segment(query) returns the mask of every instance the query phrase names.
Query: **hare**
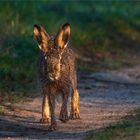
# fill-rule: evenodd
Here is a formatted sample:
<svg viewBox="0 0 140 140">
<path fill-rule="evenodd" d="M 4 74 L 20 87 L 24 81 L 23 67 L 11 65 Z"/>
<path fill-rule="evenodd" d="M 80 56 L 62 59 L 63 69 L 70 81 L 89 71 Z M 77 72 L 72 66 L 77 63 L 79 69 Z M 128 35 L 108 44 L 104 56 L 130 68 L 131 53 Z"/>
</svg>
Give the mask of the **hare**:
<svg viewBox="0 0 140 140">
<path fill-rule="evenodd" d="M 80 119 L 79 107 L 79 95 L 77 87 L 77 79 L 75 65 L 75 53 L 70 48 L 68 44 L 69 43 L 70 31 L 70 24 L 66 23 L 59 29 L 58 33 L 54 36 L 52 36 L 48 35 L 44 28 L 38 25 L 34 25 L 34 36 L 37 41 L 39 47 L 41 51 L 40 50 L 39 65 L 39 73 L 42 86 L 43 97 L 42 110 L 42 117 L 40 121 L 42 122 L 49 123 L 51 119 L 51 123 L 48 129 L 52 131 L 58 129 L 55 114 L 55 97 L 59 92 L 62 96 L 62 105 L 59 118 L 62 122 L 65 122 L 69 120 L 67 119 Z M 67 105 L 70 92 L 70 90 L 72 91 L 71 96 L 72 94 L 71 101 L 71 110 L 69 118 L 68 116 Z"/>
</svg>

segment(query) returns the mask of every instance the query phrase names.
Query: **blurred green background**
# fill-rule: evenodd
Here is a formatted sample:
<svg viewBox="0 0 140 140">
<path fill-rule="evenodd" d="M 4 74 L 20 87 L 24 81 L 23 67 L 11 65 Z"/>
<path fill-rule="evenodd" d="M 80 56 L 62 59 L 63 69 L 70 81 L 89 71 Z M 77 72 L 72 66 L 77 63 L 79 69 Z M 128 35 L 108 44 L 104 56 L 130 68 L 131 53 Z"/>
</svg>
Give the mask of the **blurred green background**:
<svg viewBox="0 0 140 140">
<path fill-rule="evenodd" d="M 57 32 L 59 27 L 66 22 L 69 22 L 71 25 L 71 41 L 73 45 L 73 49 L 78 53 L 80 57 L 78 61 L 78 69 L 82 71 L 96 71 L 110 69 L 116 69 L 128 66 L 139 64 L 140 40 L 140 2 L 135 0 L 131 1 L 112 1 L 108 0 L 100 1 L 88 0 L 86 1 L 74 0 L 13 0 L 5 1 L 0 1 L 0 101 L 6 100 L 13 101 L 19 98 L 27 96 L 33 96 L 29 93 L 34 93 L 36 96 L 38 82 L 37 81 L 37 64 L 38 54 L 39 50 L 33 36 L 33 24 L 39 24 L 45 27 L 48 33 L 52 34 Z"/>
</svg>

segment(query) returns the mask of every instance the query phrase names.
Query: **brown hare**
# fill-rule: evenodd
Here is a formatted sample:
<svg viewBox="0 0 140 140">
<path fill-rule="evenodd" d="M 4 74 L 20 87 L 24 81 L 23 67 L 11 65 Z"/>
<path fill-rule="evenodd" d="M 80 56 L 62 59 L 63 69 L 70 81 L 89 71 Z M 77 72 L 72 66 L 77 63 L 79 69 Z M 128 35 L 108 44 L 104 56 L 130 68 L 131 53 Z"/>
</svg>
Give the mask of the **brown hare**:
<svg viewBox="0 0 140 140">
<path fill-rule="evenodd" d="M 56 130 L 57 126 L 55 114 L 55 97 L 59 92 L 62 96 L 62 105 L 59 118 L 62 122 L 66 122 L 69 119 L 80 119 L 79 107 L 78 106 L 79 98 L 79 94 L 77 88 L 77 79 L 75 67 L 75 54 L 69 46 L 68 46 L 70 34 L 70 25 L 71 24 L 67 23 L 61 27 L 56 35 L 57 36 L 49 36 L 43 27 L 42 27 L 38 25 L 34 25 L 34 36 L 37 41 L 39 47 L 41 51 L 40 50 L 39 65 L 39 73 L 42 86 L 43 95 L 42 112 L 42 117 L 40 121 L 43 122 L 49 123 L 51 116 L 51 125 L 49 126 L 49 130 Z M 71 110 L 69 118 L 68 116 L 67 105 L 70 92 L 71 91 L 72 91 L 71 96 L 72 94 L 71 101 Z"/>
</svg>

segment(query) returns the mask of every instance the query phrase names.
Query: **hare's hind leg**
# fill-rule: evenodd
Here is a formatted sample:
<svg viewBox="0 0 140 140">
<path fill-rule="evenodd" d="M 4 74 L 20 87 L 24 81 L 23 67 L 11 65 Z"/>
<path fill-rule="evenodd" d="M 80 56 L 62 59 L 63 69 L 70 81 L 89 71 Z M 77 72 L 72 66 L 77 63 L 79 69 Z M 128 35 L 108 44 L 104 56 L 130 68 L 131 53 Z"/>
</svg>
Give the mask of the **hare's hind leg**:
<svg viewBox="0 0 140 140">
<path fill-rule="evenodd" d="M 80 119 L 79 104 L 79 93 L 77 87 L 77 81 L 76 72 L 74 75 L 74 78 L 71 79 L 72 87 L 72 93 L 71 102 L 71 106 L 70 119 Z"/>
</svg>

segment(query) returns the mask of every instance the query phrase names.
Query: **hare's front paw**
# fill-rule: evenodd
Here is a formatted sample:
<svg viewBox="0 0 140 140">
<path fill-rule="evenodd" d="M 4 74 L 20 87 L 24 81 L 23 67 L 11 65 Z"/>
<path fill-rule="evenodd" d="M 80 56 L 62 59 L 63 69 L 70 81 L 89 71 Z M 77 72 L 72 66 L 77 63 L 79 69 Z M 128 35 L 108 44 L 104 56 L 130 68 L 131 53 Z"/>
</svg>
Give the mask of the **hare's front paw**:
<svg viewBox="0 0 140 140">
<path fill-rule="evenodd" d="M 42 123 L 50 123 L 50 119 L 48 118 L 41 118 L 40 121 Z"/>
<path fill-rule="evenodd" d="M 68 119 L 68 112 L 66 111 L 62 112 L 61 111 L 59 118 L 63 123 L 64 121 L 64 123 L 68 121 L 69 117 Z"/>
<path fill-rule="evenodd" d="M 80 113 L 75 111 L 76 112 L 71 112 L 69 118 L 73 120 L 74 119 L 82 119 L 80 117 Z"/>
<path fill-rule="evenodd" d="M 48 128 L 48 131 L 53 131 L 58 130 L 58 127 L 56 122 L 52 123 Z"/>
</svg>

